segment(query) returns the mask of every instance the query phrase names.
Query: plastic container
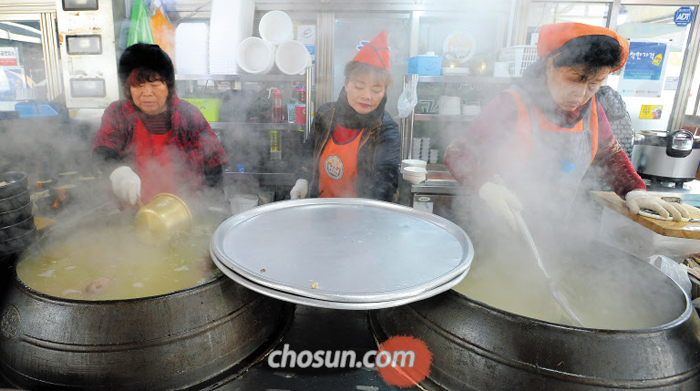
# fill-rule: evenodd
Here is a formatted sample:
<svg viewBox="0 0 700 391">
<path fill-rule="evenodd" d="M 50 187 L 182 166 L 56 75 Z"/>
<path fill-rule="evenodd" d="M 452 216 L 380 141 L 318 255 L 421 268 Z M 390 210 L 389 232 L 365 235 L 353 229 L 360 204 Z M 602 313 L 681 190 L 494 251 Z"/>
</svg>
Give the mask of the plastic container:
<svg viewBox="0 0 700 391">
<path fill-rule="evenodd" d="M 280 71 L 288 75 L 300 75 L 305 73 L 306 67 L 311 65 L 311 56 L 305 46 L 298 41 L 292 40 L 281 43 L 277 48 L 275 54 L 275 64 Z"/>
<path fill-rule="evenodd" d="M 275 123 L 280 123 L 284 121 L 284 110 L 282 106 L 282 95 L 280 90 L 276 88 L 272 88 L 271 91 L 272 104 L 271 113 L 271 121 Z"/>
<path fill-rule="evenodd" d="M 184 98 L 182 99 L 194 105 L 201 111 L 205 118 L 209 122 L 217 122 L 219 119 L 219 110 L 223 101 L 222 99 L 202 99 Z"/>
<path fill-rule="evenodd" d="M 440 76 L 443 62 L 443 57 L 437 56 L 422 55 L 408 58 L 408 74 L 416 74 L 424 76 Z"/>
<path fill-rule="evenodd" d="M 266 13 L 261 19 L 259 25 L 259 31 L 261 38 L 275 45 L 278 45 L 282 43 L 293 39 L 293 23 L 289 15 L 282 11 L 276 10 Z"/>
<path fill-rule="evenodd" d="M 306 122 L 306 105 L 300 104 L 295 107 L 295 120 L 297 124 L 305 124 Z"/>
<path fill-rule="evenodd" d="M 275 46 L 269 42 L 257 37 L 248 37 L 238 45 L 236 57 L 240 68 L 244 71 L 251 74 L 265 74 L 272 70 L 275 60 Z"/>
<path fill-rule="evenodd" d="M 15 104 L 15 109 L 18 113 L 20 118 L 52 117 L 61 115 L 59 109 L 49 102 L 19 102 Z"/>
<path fill-rule="evenodd" d="M 500 60 L 509 63 L 509 74 L 512 76 L 520 77 L 527 67 L 534 63 L 537 59 L 537 46 L 529 46 L 523 45 L 521 46 L 513 46 L 502 49 L 500 55 Z"/>
<path fill-rule="evenodd" d="M 231 213 L 235 215 L 258 206 L 259 198 L 256 194 L 246 194 L 238 193 L 233 195 L 229 200 L 231 207 Z"/>
</svg>

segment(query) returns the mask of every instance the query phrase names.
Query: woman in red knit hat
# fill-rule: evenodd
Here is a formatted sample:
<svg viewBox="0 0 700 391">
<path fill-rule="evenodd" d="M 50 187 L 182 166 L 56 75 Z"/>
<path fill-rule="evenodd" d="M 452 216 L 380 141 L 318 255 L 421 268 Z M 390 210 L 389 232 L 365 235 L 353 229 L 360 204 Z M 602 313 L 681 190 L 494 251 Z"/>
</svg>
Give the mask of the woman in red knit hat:
<svg viewBox="0 0 700 391">
<path fill-rule="evenodd" d="M 626 40 L 610 29 L 577 23 L 562 23 L 542 26 L 537 47 L 539 59 L 526 70 L 521 82 L 499 95 L 485 107 L 480 115 L 463 134 L 451 143 L 446 151 L 445 164 L 457 180 L 478 194 L 497 215 L 505 219 L 513 228 L 517 227 L 513 211 L 528 212 L 539 220 L 565 216 L 573 209 L 575 197 L 585 174 L 591 170 L 603 179 L 626 203 L 631 212 L 638 213 L 644 209 L 652 210 L 662 217 L 680 220 L 689 216 L 684 205 L 666 202 L 660 198 L 647 194 L 644 183 L 613 136 L 606 114 L 596 95 L 610 73 L 622 67 L 627 60 L 629 45 Z"/>
<path fill-rule="evenodd" d="M 386 99 L 386 89 L 391 83 L 389 49 L 387 43 L 386 33 L 382 32 L 362 48 L 354 58 L 345 66 L 345 82 L 337 101 L 323 105 L 316 111 L 311 128 L 310 137 L 305 141 L 303 161 L 297 181 L 290 193 L 292 199 L 305 198 L 307 194 L 313 197 L 354 197 L 391 201 L 398 187 L 400 143 L 398 125 L 385 110 Z"/>
</svg>

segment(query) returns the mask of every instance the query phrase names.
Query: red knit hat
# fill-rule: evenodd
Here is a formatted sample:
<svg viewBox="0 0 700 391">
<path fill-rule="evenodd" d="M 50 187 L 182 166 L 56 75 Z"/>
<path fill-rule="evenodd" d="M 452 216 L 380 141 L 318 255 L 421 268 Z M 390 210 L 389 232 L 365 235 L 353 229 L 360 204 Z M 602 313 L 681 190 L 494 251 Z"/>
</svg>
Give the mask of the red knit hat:
<svg viewBox="0 0 700 391">
<path fill-rule="evenodd" d="M 388 71 L 390 66 L 390 55 L 387 40 L 386 32 L 382 31 L 371 41 L 363 46 L 352 61 L 356 61 L 379 67 Z"/>
<path fill-rule="evenodd" d="M 629 50 L 629 42 L 614 31 L 604 27 L 595 26 L 579 23 L 558 23 L 545 25 L 540 28 L 537 50 L 538 56 L 545 58 L 560 48 L 566 43 L 572 39 L 584 36 L 593 35 L 599 35 L 611 37 L 619 42 L 621 50 L 620 58 L 621 62 L 619 66 L 614 71 L 621 68 L 627 61 Z"/>
</svg>

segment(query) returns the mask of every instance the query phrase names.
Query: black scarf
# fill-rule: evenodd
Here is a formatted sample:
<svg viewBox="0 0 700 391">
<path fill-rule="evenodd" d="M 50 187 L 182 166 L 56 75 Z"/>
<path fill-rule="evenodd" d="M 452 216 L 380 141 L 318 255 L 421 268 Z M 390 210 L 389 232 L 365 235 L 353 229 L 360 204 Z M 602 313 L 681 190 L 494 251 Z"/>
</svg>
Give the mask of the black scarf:
<svg viewBox="0 0 700 391">
<path fill-rule="evenodd" d="M 348 129 L 362 129 L 371 127 L 380 123 L 384 114 L 387 98 L 386 93 L 376 109 L 369 113 L 365 114 L 359 114 L 351 107 L 347 99 L 347 94 L 345 89 L 343 86 L 335 105 L 335 109 L 334 122 Z"/>
</svg>

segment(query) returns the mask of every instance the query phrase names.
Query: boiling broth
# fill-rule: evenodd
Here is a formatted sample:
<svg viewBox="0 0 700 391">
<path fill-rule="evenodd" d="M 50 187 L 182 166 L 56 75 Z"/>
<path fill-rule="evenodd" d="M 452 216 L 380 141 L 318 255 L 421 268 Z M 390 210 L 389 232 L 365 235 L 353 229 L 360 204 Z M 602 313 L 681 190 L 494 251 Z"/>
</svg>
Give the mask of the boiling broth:
<svg viewBox="0 0 700 391">
<path fill-rule="evenodd" d="M 556 255 L 544 252 L 543 259 L 559 290 L 573 311 L 587 328 L 621 330 L 652 328 L 671 322 L 682 314 L 685 308 L 685 301 L 682 290 L 660 272 L 641 260 L 609 255 L 602 251 L 572 249 L 571 253 L 576 255 Z M 516 314 L 549 322 L 573 326 L 575 325 L 549 292 L 546 280 L 538 268 L 534 257 L 524 244 L 512 242 L 510 246 L 496 246 L 492 244 L 475 248 L 475 256 L 468 274 L 453 290 L 488 305 Z"/>
<path fill-rule="evenodd" d="M 191 232 L 164 246 L 156 247 L 140 243 L 132 226 L 97 228 L 76 232 L 59 241 L 47 244 L 39 252 L 28 255 L 17 264 L 17 276 L 30 288 L 49 295 L 68 299 L 85 300 L 113 300 L 139 298 L 164 294 L 196 286 L 211 280 L 221 274 L 211 261 L 208 254 L 209 242 L 215 227 L 197 226 Z"/>
</svg>

